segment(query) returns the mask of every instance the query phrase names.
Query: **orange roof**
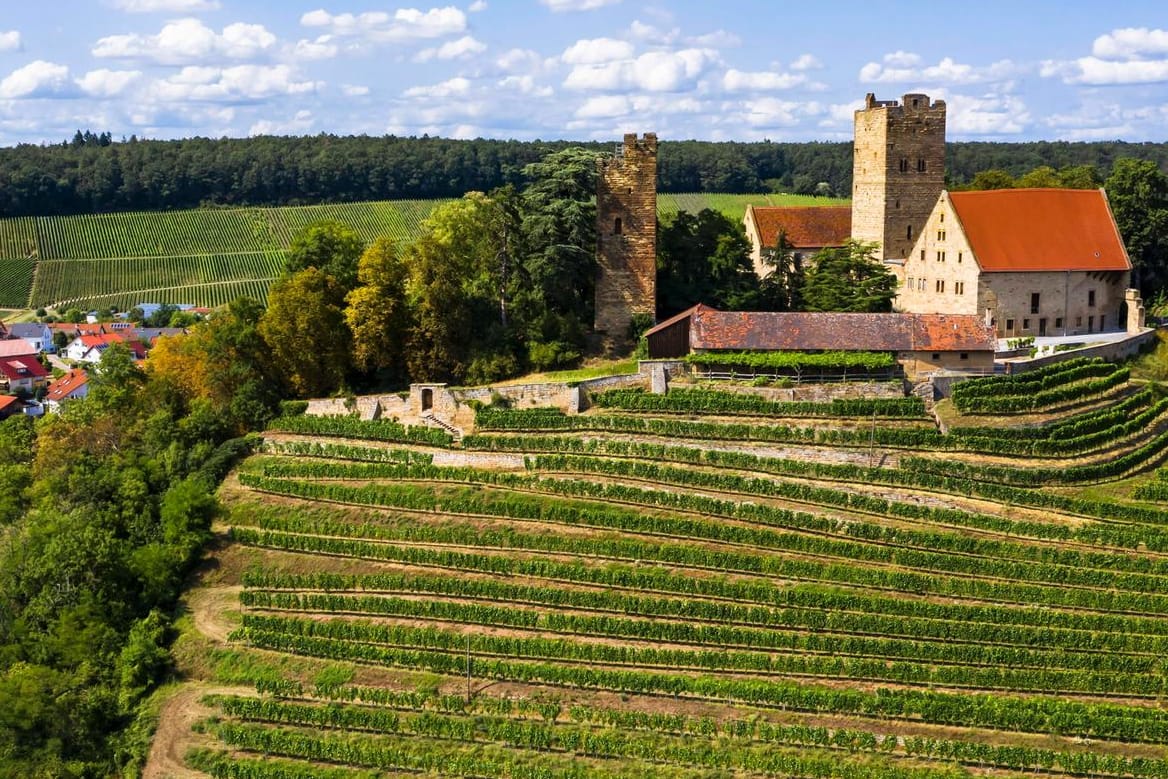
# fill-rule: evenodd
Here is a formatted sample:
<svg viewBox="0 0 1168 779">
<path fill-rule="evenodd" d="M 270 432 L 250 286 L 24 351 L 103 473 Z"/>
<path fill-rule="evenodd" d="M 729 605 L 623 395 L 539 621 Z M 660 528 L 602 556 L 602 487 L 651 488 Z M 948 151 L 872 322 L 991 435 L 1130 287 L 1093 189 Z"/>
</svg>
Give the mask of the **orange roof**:
<svg viewBox="0 0 1168 779">
<path fill-rule="evenodd" d="M 20 402 L 18 397 L 7 395 L 0 395 L 0 413 L 10 406 Z"/>
<path fill-rule="evenodd" d="M 949 193 L 949 197 L 981 270 L 988 272 L 1026 271 L 1129 271 L 1131 265 L 1103 190 L 1037 189 L 1002 189 L 996 190 Z"/>
<path fill-rule="evenodd" d="M 73 369 L 68 372 L 49 385 L 46 394 L 46 399 L 61 400 L 88 382 L 88 373 L 82 369 Z"/>
<path fill-rule="evenodd" d="M 751 206 L 761 246 L 765 248 L 774 248 L 780 229 L 785 230 L 789 242 L 796 248 L 842 247 L 851 235 L 851 206 L 755 207 Z"/>
</svg>

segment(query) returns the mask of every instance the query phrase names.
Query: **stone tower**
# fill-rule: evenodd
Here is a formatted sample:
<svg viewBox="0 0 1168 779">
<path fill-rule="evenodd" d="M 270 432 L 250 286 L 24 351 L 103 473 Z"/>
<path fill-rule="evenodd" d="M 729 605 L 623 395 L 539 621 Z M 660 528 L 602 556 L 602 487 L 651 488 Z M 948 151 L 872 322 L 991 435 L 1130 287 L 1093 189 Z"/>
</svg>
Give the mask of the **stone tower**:
<svg viewBox="0 0 1168 779">
<path fill-rule="evenodd" d="M 854 112 L 854 160 L 852 202 L 852 237 L 860 241 L 880 243 L 876 256 L 881 259 L 903 259 L 908 255 L 944 187 L 946 105 L 941 99 L 933 102 L 925 94 L 905 94 L 902 101 L 877 101 L 873 93 L 867 93 L 864 108 Z"/>
<path fill-rule="evenodd" d="M 654 316 L 656 297 L 656 174 L 657 140 L 655 133 L 646 133 L 640 140 L 633 134 L 626 134 L 619 155 L 600 160 L 597 188 L 597 250 L 598 272 L 595 295 L 595 330 L 622 340 L 627 334 L 633 315 L 643 313 Z"/>
</svg>

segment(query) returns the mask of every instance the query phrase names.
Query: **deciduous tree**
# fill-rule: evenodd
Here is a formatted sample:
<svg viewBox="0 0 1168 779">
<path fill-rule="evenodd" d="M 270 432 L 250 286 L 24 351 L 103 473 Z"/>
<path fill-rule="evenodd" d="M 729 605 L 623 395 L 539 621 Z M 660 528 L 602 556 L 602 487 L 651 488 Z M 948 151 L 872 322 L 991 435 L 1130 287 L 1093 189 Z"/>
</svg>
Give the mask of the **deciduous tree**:
<svg viewBox="0 0 1168 779">
<path fill-rule="evenodd" d="M 274 366 L 292 393 L 300 397 L 326 395 L 340 387 L 348 367 L 350 338 L 342 310 L 336 301 L 340 298 L 335 280 L 321 269 L 310 267 L 274 282 L 269 295 L 269 308 L 259 323 L 258 330 L 269 349 Z"/>
<path fill-rule="evenodd" d="M 874 258 L 875 244 L 849 240 L 845 247 L 822 249 L 809 264 L 804 287 L 805 311 L 866 312 L 889 312 L 896 288 L 896 278 L 884 265 Z"/>
</svg>

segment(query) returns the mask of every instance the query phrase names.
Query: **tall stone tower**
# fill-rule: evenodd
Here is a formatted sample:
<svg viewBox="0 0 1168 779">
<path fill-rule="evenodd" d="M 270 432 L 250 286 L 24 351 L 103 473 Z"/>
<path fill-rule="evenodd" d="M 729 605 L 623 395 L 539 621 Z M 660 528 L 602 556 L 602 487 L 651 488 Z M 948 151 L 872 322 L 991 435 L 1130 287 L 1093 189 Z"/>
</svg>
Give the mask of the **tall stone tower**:
<svg viewBox="0 0 1168 779">
<path fill-rule="evenodd" d="M 905 94 L 902 101 L 877 101 L 873 93 L 867 93 L 864 108 L 854 113 L 854 161 L 852 203 L 852 237 L 858 240 L 879 243 L 878 259 L 904 259 L 911 250 L 944 186 L 946 105 L 941 99 L 933 102 L 925 94 Z"/>
<path fill-rule="evenodd" d="M 597 189 L 597 259 L 599 268 L 595 294 L 595 329 L 617 339 L 625 337 L 634 314 L 655 314 L 656 282 L 656 174 L 657 140 L 655 133 L 646 133 L 640 140 L 633 134 L 625 134 L 620 154 L 600 161 Z"/>
</svg>

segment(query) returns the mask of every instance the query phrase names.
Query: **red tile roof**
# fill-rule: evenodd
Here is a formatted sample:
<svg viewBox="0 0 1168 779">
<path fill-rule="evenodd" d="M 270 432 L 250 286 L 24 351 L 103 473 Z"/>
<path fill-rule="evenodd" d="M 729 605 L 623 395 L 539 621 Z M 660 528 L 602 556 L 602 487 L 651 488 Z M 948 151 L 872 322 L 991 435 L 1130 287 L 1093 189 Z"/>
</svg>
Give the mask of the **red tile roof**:
<svg viewBox="0 0 1168 779">
<path fill-rule="evenodd" d="M 40 378 L 50 375 L 35 357 L 7 358 L 0 359 L 0 373 L 10 381 L 30 378 Z"/>
<path fill-rule="evenodd" d="M 0 395 L 0 413 L 8 411 L 10 406 L 20 403 L 20 399 L 14 396 L 8 395 Z"/>
<path fill-rule="evenodd" d="M 751 206 L 752 211 L 762 248 L 773 248 L 776 244 L 780 228 L 786 231 L 788 241 L 796 248 L 842 247 L 851 235 L 851 206 L 759 207 Z"/>
<path fill-rule="evenodd" d="M 703 307 L 699 312 L 691 309 L 690 344 L 692 350 L 780 350 L 799 351 L 822 350 L 866 351 L 995 351 L 996 334 L 978 316 L 935 314 L 791 313 L 763 312 L 723 312 Z"/>
<path fill-rule="evenodd" d="M 1128 271 L 1131 265 L 1103 190 L 1033 189 L 1003 189 L 972 192 L 952 192 L 949 197 L 981 270 L 988 272 L 1021 271 Z"/>
<path fill-rule="evenodd" d="M 46 399 L 59 401 L 68 397 L 71 393 L 84 386 L 88 381 L 88 373 L 82 369 L 73 369 L 68 372 L 49 385 L 46 392 Z"/>
</svg>

